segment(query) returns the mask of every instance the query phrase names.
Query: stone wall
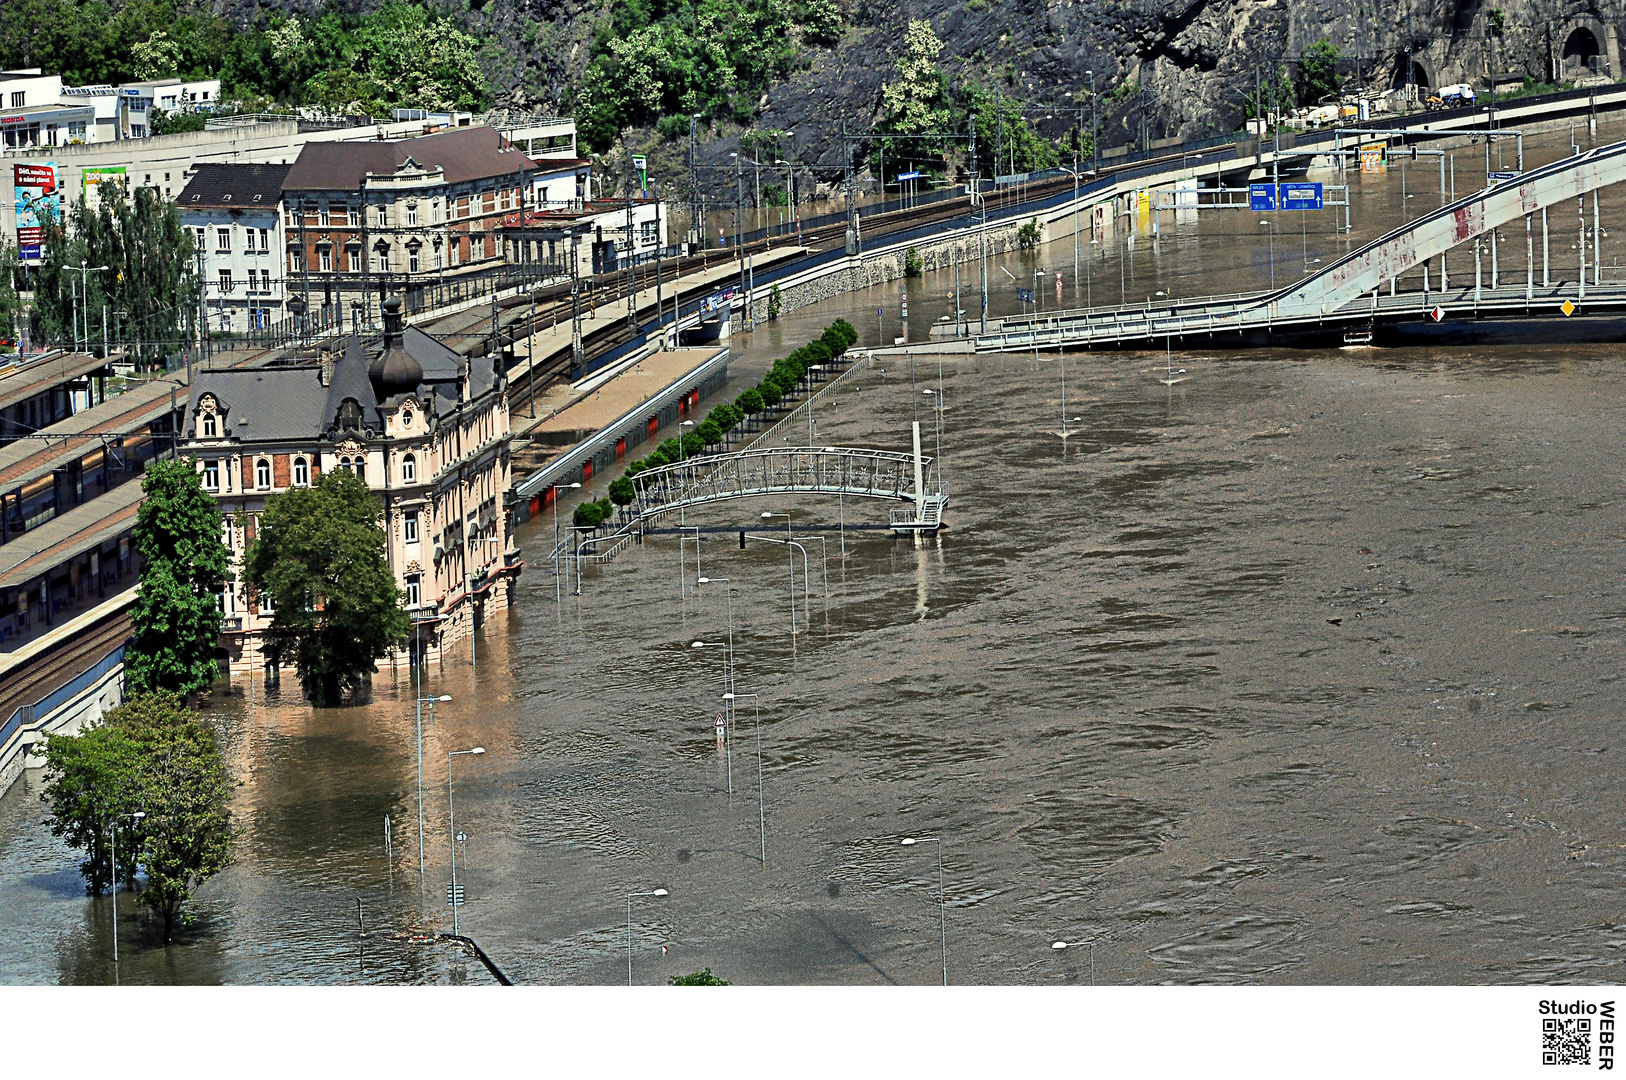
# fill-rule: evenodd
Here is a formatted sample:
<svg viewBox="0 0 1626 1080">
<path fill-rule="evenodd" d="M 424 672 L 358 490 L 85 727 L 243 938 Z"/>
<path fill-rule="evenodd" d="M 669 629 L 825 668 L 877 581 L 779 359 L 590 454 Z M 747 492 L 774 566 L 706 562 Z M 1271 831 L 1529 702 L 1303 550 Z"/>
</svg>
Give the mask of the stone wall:
<svg viewBox="0 0 1626 1080">
<path fill-rule="evenodd" d="M 904 248 L 863 255 L 830 264 L 823 274 L 780 288 L 781 311 L 789 312 L 844 294 L 903 277 L 905 257 L 910 246 L 917 252 L 927 272 L 980 260 L 980 250 L 975 232 L 962 232 L 940 238 L 924 239 Z M 1017 221 L 988 228 L 983 234 L 987 255 L 992 256 L 1014 250 L 1019 246 L 1018 233 L 1025 222 Z M 758 290 L 757 304 L 766 304 L 766 290 Z"/>
</svg>

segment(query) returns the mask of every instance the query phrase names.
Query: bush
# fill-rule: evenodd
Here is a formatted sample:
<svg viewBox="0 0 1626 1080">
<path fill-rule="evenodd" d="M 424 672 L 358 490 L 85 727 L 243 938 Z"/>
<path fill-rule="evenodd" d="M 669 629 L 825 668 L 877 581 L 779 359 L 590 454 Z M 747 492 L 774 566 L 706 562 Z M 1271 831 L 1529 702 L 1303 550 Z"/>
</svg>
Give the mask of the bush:
<svg viewBox="0 0 1626 1080">
<path fill-rule="evenodd" d="M 916 248 L 910 246 L 905 253 L 904 268 L 904 277 L 909 278 L 918 278 L 923 276 L 924 266 L 923 260 Z"/>
<path fill-rule="evenodd" d="M 769 320 L 777 319 L 782 310 L 782 301 L 779 286 L 772 286 L 769 294 L 767 311 Z"/>
<path fill-rule="evenodd" d="M 708 967 L 700 971 L 683 976 L 669 976 L 668 984 L 672 986 L 727 986 L 732 984 L 728 981 L 717 978 Z"/>
<path fill-rule="evenodd" d="M 1018 240 L 1020 248 L 1029 249 L 1035 247 L 1040 243 L 1042 236 L 1042 228 L 1035 218 L 1022 226 L 1018 234 Z"/>
</svg>

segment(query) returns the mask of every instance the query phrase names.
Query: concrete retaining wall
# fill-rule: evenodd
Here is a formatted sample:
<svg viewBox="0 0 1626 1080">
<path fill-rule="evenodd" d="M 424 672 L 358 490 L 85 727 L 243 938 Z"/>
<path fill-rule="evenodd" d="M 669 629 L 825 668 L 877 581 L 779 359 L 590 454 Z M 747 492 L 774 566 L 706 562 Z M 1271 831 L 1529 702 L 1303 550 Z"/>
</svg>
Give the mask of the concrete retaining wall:
<svg viewBox="0 0 1626 1080">
<path fill-rule="evenodd" d="M 25 769 L 44 767 L 44 758 L 32 752 L 48 735 L 77 733 L 89 722 L 98 721 L 108 711 L 124 702 L 122 651 L 118 659 L 54 709 L 23 724 L 0 748 L 0 795 L 4 794 Z"/>
</svg>

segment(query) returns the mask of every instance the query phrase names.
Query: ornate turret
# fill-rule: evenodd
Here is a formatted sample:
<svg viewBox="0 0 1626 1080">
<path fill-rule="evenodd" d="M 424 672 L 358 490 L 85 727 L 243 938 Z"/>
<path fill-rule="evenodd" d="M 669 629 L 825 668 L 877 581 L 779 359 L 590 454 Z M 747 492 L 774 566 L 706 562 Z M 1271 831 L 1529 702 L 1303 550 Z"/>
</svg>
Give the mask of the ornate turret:
<svg viewBox="0 0 1626 1080">
<path fill-rule="evenodd" d="M 393 296 L 382 305 L 385 326 L 382 350 L 369 366 L 368 374 L 379 400 L 415 391 L 423 379 L 422 367 L 403 350 L 402 338 L 401 299 Z"/>
</svg>

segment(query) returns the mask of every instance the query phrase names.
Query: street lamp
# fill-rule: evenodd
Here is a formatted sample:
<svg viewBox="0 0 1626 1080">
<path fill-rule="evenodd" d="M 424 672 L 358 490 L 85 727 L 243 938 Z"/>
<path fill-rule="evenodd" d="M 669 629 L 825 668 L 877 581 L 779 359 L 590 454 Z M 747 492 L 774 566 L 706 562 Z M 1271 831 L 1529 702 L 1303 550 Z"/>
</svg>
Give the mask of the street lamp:
<svg viewBox="0 0 1626 1080">
<path fill-rule="evenodd" d="M 418 843 L 420 870 L 420 893 L 423 888 L 423 879 L 425 871 L 423 793 L 423 705 L 429 705 L 432 720 L 435 703 L 440 702 L 449 702 L 453 699 L 449 695 L 418 697 L 416 703 L 416 734 L 418 825 Z"/>
<path fill-rule="evenodd" d="M 1095 76 L 1092 70 L 1085 73 L 1091 80 L 1092 116 L 1092 149 L 1094 157 L 1094 171 L 1098 176 L 1100 169 L 1100 155 L 1098 141 L 1098 96 L 1097 98 Z"/>
<path fill-rule="evenodd" d="M 632 937 L 631 900 L 636 897 L 665 897 L 669 895 L 669 891 L 665 887 L 646 892 L 636 892 L 627 894 L 627 933 L 628 967 L 628 987 L 632 986 Z"/>
<path fill-rule="evenodd" d="M 937 843 L 937 851 L 939 875 L 940 929 L 942 944 L 942 977 L 944 986 L 948 986 L 946 958 L 946 905 L 944 895 L 943 874 L 940 839 L 931 837 L 921 838 L 908 837 L 901 840 L 901 846 L 911 846 L 921 843 Z"/>
<path fill-rule="evenodd" d="M 1090 972 L 1090 985 L 1095 985 L 1095 960 L 1094 956 L 1095 940 L 1080 942 L 1071 942 L 1057 941 L 1050 947 L 1054 950 L 1059 951 L 1076 947 L 1089 947 Z"/>
<path fill-rule="evenodd" d="M 725 709 L 730 708 L 738 698 L 748 697 L 754 700 L 755 709 L 756 747 L 759 769 L 759 830 L 761 841 L 761 858 L 764 871 L 766 866 L 765 819 L 763 792 L 763 765 L 761 743 L 760 714 L 760 697 L 756 694 L 737 695 L 732 692 L 724 693 Z"/>
<path fill-rule="evenodd" d="M 554 555 L 556 586 L 556 603 L 562 603 L 562 583 L 560 575 L 560 536 L 558 514 L 558 499 L 560 490 L 569 489 L 580 489 L 582 484 L 578 483 L 562 484 L 556 483 L 551 485 L 555 534 Z"/>
<path fill-rule="evenodd" d="M 468 755 L 482 755 L 486 752 L 483 747 L 477 746 L 469 750 L 448 752 L 449 844 L 452 858 L 451 869 L 451 905 L 453 909 L 453 935 L 458 935 L 458 909 L 460 905 L 457 890 L 456 867 L 456 848 L 455 809 L 453 803 L 453 789 L 451 765 L 451 759 L 457 756 Z"/>
<path fill-rule="evenodd" d="M 733 667 L 734 661 L 733 638 L 732 609 L 731 599 L 732 589 L 730 578 L 717 579 L 704 577 L 699 577 L 696 583 L 700 585 L 716 582 L 728 585 L 725 595 L 727 601 L 728 623 L 728 635 L 729 685 L 726 690 L 733 691 Z M 697 563 L 698 561 L 698 546 L 697 548 Z"/>
<path fill-rule="evenodd" d="M 691 646 L 694 651 L 709 647 L 719 647 L 730 648 L 725 665 L 725 697 L 731 697 L 733 685 L 731 647 L 723 643 L 694 641 Z M 724 739 L 727 776 L 727 793 L 732 794 L 731 744 L 732 742 L 728 711 L 725 706 L 724 721 Z"/>
<path fill-rule="evenodd" d="M 145 817 L 147 813 L 138 811 L 126 814 L 114 814 L 108 829 L 110 849 L 110 898 L 112 902 L 113 957 L 116 966 L 119 961 L 117 925 L 117 890 L 116 831 L 117 822 L 126 818 L 136 822 Z M 117 966 L 114 973 L 117 980 Z"/>
<path fill-rule="evenodd" d="M 1275 284 L 1274 267 L 1274 234 L 1275 230 L 1274 223 L 1268 219 L 1261 219 L 1257 224 L 1269 227 L 1270 231 L 1270 278 L 1271 286 L 1273 289 Z"/>
</svg>

